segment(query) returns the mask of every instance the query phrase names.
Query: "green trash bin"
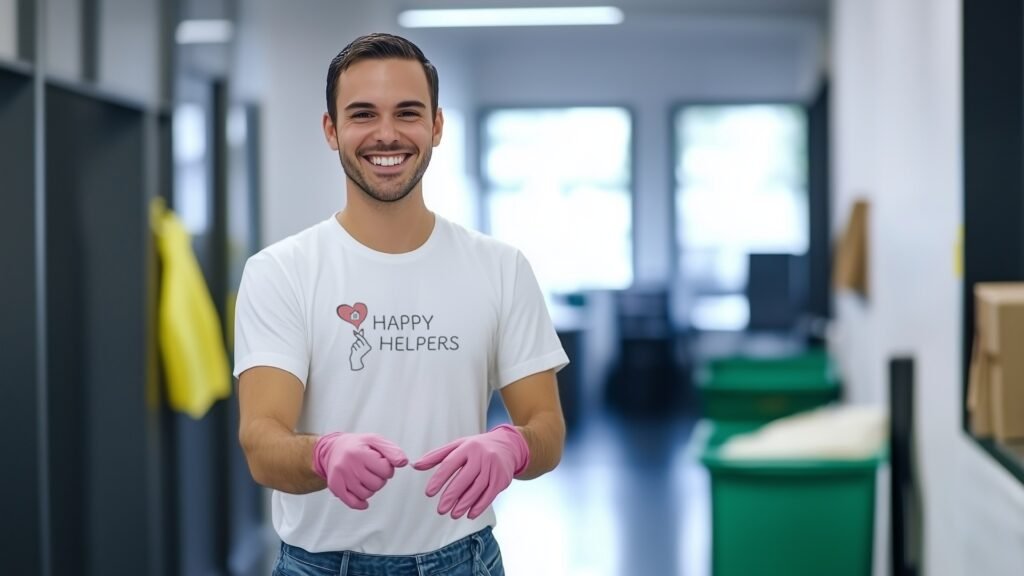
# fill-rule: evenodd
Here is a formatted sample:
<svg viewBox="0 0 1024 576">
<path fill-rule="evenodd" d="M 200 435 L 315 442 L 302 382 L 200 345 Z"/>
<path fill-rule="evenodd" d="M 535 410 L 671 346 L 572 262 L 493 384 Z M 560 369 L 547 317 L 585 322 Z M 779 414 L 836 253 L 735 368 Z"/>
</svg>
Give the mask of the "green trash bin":
<svg viewBox="0 0 1024 576">
<path fill-rule="evenodd" d="M 746 359 L 721 360 L 710 363 L 697 374 L 697 387 L 703 417 L 718 421 L 765 422 L 820 407 L 840 398 L 840 381 L 828 360 L 816 366 L 807 358 L 795 365 L 787 366 L 782 359 L 774 361 Z"/>
<path fill-rule="evenodd" d="M 720 445 L 708 440 L 700 459 L 709 472 L 711 489 L 712 541 L 711 560 L 713 576 L 871 576 L 873 563 L 875 492 L 877 469 L 885 454 L 862 460 L 752 460 L 730 459 L 720 456 Z"/>
<path fill-rule="evenodd" d="M 725 375 L 735 371 L 746 372 L 752 371 L 812 372 L 822 374 L 834 372 L 834 366 L 826 350 L 822 348 L 815 348 L 804 353 L 773 357 L 745 356 L 733 356 L 709 360 L 707 366 L 714 376 Z"/>
</svg>

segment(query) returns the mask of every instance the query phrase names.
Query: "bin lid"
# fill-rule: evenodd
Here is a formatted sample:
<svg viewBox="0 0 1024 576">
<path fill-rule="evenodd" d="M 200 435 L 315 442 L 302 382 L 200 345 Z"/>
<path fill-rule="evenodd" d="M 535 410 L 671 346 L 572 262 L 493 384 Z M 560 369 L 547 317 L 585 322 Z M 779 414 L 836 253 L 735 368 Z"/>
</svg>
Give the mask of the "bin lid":
<svg viewBox="0 0 1024 576">
<path fill-rule="evenodd" d="M 798 354 L 766 356 L 739 355 L 710 359 L 707 365 L 714 370 L 722 370 L 756 368 L 769 370 L 776 369 L 788 370 L 793 369 L 827 369 L 832 363 L 830 356 L 824 349 L 813 349 L 813 350 Z"/>
<path fill-rule="evenodd" d="M 769 390 L 774 391 L 811 392 L 838 389 L 840 384 L 835 374 L 825 369 L 812 371 L 806 370 L 777 370 L 737 369 L 720 372 L 704 369 L 698 373 L 697 380 L 699 386 L 716 391 L 758 392 Z"/>
<path fill-rule="evenodd" d="M 708 447 L 701 455 L 701 462 L 713 473 L 722 473 L 746 475 L 799 476 L 846 474 L 873 471 L 888 458 L 888 449 L 883 449 L 872 457 L 861 459 L 768 459 L 764 460 L 724 458 L 719 449 Z"/>
</svg>

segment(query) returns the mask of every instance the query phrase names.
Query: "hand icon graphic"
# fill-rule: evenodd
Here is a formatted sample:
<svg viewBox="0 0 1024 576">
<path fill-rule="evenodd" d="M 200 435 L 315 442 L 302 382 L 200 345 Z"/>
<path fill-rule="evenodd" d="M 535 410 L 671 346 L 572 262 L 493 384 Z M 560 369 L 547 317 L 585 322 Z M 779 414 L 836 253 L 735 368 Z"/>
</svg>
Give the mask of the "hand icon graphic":
<svg viewBox="0 0 1024 576">
<path fill-rule="evenodd" d="M 364 368 L 363 360 L 372 348 L 366 339 L 362 330 L 352 332 L 356 336 L 356 340 L 352 345 L 350 353 L 350 366 L 353 371 L 358 371 Z"/>
</svg>

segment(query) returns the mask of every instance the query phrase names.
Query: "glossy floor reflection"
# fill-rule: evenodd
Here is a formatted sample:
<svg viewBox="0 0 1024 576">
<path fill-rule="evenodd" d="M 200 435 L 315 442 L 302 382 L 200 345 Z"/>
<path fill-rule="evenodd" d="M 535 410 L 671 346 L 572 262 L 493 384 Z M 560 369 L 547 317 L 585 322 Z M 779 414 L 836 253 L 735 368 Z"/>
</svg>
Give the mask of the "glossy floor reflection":
<svg viewBox="0 0 1024 576">
<path fill-rule="evenodd" d="M 516 576 L 704 576 L 708 574 L 710 512 L 707 475 L 687 446 L 693 426 L 693 420 L 633 420 L 604 414 L 592 416 L 570 433 L 563 459 L 556 471 L 534 481 L 516 482 L 495 502 L 498 524 L 495 532 L 503 551 L 507 573 Z"/>
</svg>

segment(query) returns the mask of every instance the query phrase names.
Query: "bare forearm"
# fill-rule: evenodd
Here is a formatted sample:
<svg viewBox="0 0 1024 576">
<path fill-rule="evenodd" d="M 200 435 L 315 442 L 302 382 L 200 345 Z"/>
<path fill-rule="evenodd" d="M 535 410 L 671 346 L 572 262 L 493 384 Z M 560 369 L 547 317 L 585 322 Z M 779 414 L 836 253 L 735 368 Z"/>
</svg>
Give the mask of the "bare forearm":
<svg viewBox="0 0 1024 576">
<path fill-rule="evenodd" d="M 261 485 L 287 493 L 302 494 L 318 491 L 326 487 L 325 481 L 312 470 L 312 455 L 317 436 L 296 434 L 287 429 L 275 420 L 268 418 L 254 421 L 241 431 L 240 439 L 254 480 Z"/>
<path fill-rule="evenodd" d="M 560 461 L 564 447 L 565 433 L 564 419 L 559 412 L 543 412 L 533 417 L 528 423 L 516 427 L 524 436 L 530 451 L 530 461 L 526 469 L 515 478 L 522 480 L 529 480 L 540 476 L 554 469 Z"/>
</svg>

